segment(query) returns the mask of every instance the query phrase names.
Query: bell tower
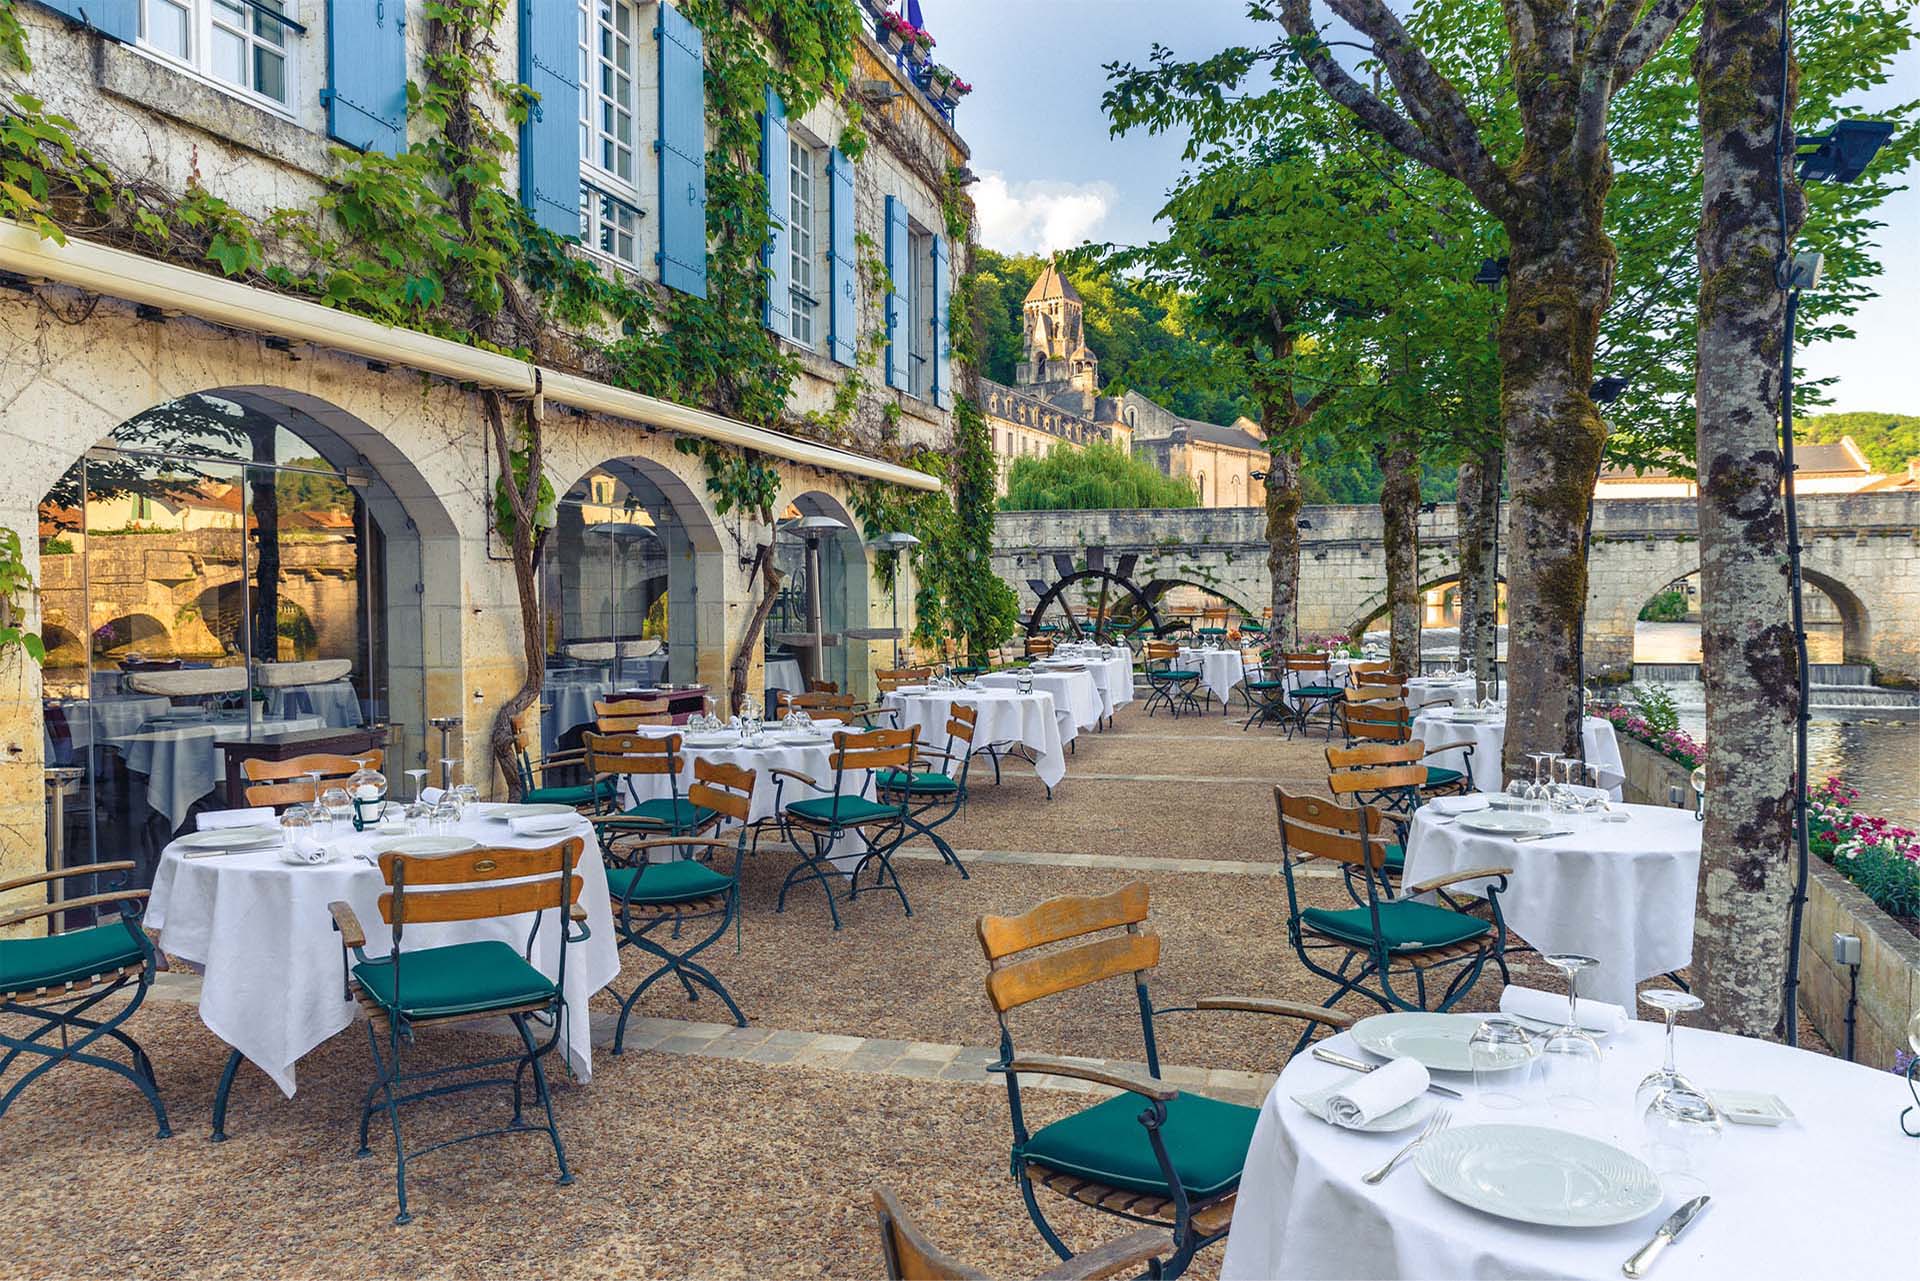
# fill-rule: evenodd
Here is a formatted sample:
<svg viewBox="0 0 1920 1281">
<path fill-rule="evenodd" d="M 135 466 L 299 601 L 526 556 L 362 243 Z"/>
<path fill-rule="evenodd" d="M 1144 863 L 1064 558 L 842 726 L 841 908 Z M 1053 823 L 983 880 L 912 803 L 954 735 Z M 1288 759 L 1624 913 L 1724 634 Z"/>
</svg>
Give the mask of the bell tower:
<svg viewBox="0 0 1920 1281">
<path fill-rule="evenodd" d="M 1099 383 L 1096 356 L 1086 347 L 1083 325 L 1084 301 L 1059 269 L 1056 261 L 1051 259 L 1023 301 L 1025 360 L 1017 367 L 1016 382 L 1022 385 L 1068 382 L 1079 389 L 1096 393 Z"/>
</svg>

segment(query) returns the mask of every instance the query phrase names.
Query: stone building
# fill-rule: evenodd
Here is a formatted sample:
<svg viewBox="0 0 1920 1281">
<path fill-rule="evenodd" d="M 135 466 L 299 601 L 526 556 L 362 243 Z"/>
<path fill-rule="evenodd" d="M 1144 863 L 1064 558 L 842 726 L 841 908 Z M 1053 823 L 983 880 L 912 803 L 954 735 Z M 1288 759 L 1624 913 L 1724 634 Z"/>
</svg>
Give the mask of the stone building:
<svg viewBox="0 0 1920 1281">
<path fill-rule="evenodd" d="M 983 407 L 992 425 L 995 452 L 1000 460 L 999 491 L 1006 492 L 1008 470 L 1019 457 L 1049 454 L 1060 446 L 1075 450 L 1095 442 L 1109 443 L 1147 459 L 1166 475 L 1193 481 L 1203 507 L 1265 505 L 1264 485 L 1251 474 L 1264 469 L 1267 455 L 1256 426 L 1244 419 L 1228 427 L 1182 418 L 1133 390 L 1112 397 L 1100 393 L 1099 358 L 1086 344 L 1083 298 L 1054 262 L 1049 261 L 1023 301 L 1024 358 L 1016 367 L 1016 387 L 983 381 Z"/>
<path fill-rule="evenodd" d="M 890 647 L 852 631 L 885 627 L 891 614 L 851 507 L 855 487 L 872 480 L 935 489 L 940 482 L 888 458 L 951 445 L 954 390 L 946 321 L 957 256 L 947 229 L 945 177 L 969 156 L 949 119 L 866 33 L 849 89 L 793 114 L 771 96 L 759 121 L 773 226 L 765 322 L 799 367 L 783 427 L 759 427 L 526 360 L 359 317 L 297 295 L 74 233 L 62 244 L 0 219 L 0 433 L 9 463 L 0 482 L 0 526 L 22 533 L 24 561 L 44 594 L 17 605 L 49 643 L 44 670 L 10 649 L 0 719 L 0 880 L 42 866 L 49 767 L 71 768 L 61 834 L 68 860 L 156 851 L 214 782 L 212 736 L 163 760 L 146 728 L 170 707 L 152 672 L 173 667 L 222 694 L 243 724 L 386 725 L 389 772 L 437 764 L 443 745 L 433 721 L 459 717 L 447 748 L 482 789 L 497 787 L 486 748 L 495 712 L 522 683 L 522 628 L 513 569 L 495 525 L 496 467 L 481 391 L 494 388 L 541 414 L 552 526 L 541 571 L 551 740 L 591 694 L 653 682 L 708 685 L 720 701 L 758 599 L 752 557 L 768 541 L 789 576 L 746 683 L 754 695 L 809 673 L 862 693 Z M 221 0 L 51 0 L 16 4 L 34 66 L 9 78 L 41 98 L 120 182 L 173 199 L 202 189 L 254 222 L 317 206 L 358 152 L 399 153 L 431 126 L 408 118 L 407 82 L 426 78 L 424 2 L 227 4 Z M 582 241 L 574 252 L 668 306 L 707 287 L 709 93 L 702 32 L 673 4 L 638 0 L 520 0 L 491 34 L 505 79 L 522 78 L 542 94 L 504 176 L 540 225 Z M 776 514 L 835 518 L 811 563 L 800 538 L 736 507 L 722 515 L 689 440 L 748 451 L 777 470 Z M 830 443 L 806 432 L 869 355 L 874 367 Z M 857 100 L 870 144 L 856 163 L 839 146 Z M 814 603 L 832 643 L 817 652 L 796 645 Z M 885 259 L 891 295 L 861 273 L 867 256 Z"/>
</svg>

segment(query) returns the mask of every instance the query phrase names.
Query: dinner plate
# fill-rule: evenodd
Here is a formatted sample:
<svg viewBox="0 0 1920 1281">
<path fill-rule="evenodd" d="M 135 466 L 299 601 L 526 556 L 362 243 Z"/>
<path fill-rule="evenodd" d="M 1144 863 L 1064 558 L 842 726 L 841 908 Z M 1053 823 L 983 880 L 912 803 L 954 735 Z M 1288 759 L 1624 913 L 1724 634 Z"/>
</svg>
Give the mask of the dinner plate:
<svg viewBox="0 0 1920 1281">
<path fill-rule="evenodd" d="M 1491 802 L 1486 796 L 1474 794 L 1469 795 L 1437 797 L 1426 802 L 1423 807 L 1431 809 L 1437 814 L 1443 816 L 1454 816 L 1485 811 L 1490 808 Z"/>
<path fill-rule="evenodd" d="M 375 854 L 392 852 L 413 856 L 441 856 L 480 848 L 480 842 L 469 837 L 448 835 L 413 834 L 378 838 L 370 842 L 368 848 Z"/>
<path fill-rule="evenodd" d="M 1291 1096 L 1295 1102 L 1320 1119 L 1338 1128 L 1363 1133 L 1388 1133 L 1403 1130 L 1426 1121 L 1437 1104 L 1437 1097 L 1427 1092 L 1364 1125 L 1356 1126 L 1344 1125 L 1332 1120 L 1327 1103 L 1349 1082 L 1337 1081 L 1320 1089 Z"/>
<path fill-rule="evenodd" d="M 820 735 L 798 735 L 800 736 L 784 737 L 779 741 L 781 746 L 803 747 L 830 746 L 832 742 L 831 738 Z"/>
<path fill-rule="evenodd" d="M 1350 1029 L 1356 1044 L 1371 1054 L 1389 1059 L 1412 1058 L 1432 1070 L 1467 1072 L 1474 1070 L 1469 1054 L 1469 1041 L 1483 1018 L 1476 1014 L 1443 1014 L 1417 1012 L 1382 1013 L 1361 1020 Z"/>
<path fill-rule="evenodd" d="M 480 803 L 467 806 L 465 813 L 478 817 L 502 821 L 547 815 L 576 815 L 577 811 L 573 807 L 556 803 Z"/>
<path fill-rule="evenodd" d="M 892 692 L 898 694 L 917 694 L 926 692 L 928 688 L 924 685 L 904 685 L 900 686 L 896 686 Z"/>
<path fill-rule="evenodd" d="M 282 839 L 279 826 L 248 825 L 201 831 L 179 838 L 179 845 L 191 849 L 238 850 L 260 848 L 277 843 Z"/>
<path fill-rule="evenodd" d="M 1490 808 L 1486 810 L 1461 815 L 1458 820 L 1460 827 L 1487 834 L 1508 836 L 1544 832 L 1551 830 L 1551 822 L 1545 815 Z"/>
<path fill-rule="evenodd" d="M 739 746 L 741 742 L 740 736 L 734 732 L 708 733 L 683 736 L 683 746 L 713 748 Z"/>
<path fill-rule="evenodd" d="M 1518 1125 L 1481 1125 L 1447 1129 L 1416 1149 L 1415 1166 L 1436 1191 L 1465 1205 L 1507 1219 L 1548 1227 L 1597 1228 L 1632 1222 L 1662 1205 L 1660 1181 L 1643 1161 L 1611 1145 L 1589 1137 L 1543 1127 Z"/>
</svg>

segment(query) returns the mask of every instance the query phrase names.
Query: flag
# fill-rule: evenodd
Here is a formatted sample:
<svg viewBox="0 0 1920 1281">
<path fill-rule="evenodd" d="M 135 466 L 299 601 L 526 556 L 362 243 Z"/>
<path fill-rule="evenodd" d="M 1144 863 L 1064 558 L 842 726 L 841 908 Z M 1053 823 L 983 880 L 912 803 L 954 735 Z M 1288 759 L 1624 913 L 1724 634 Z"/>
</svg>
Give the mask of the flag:
<svg viewBox="0 0 1920 1281">
<path fill-rule="evenodd" d="M 907 6 L 906 15 L 907 21 L 917 28 L 925 27 L 919 0 L 907 0 Z"/>
</svg>

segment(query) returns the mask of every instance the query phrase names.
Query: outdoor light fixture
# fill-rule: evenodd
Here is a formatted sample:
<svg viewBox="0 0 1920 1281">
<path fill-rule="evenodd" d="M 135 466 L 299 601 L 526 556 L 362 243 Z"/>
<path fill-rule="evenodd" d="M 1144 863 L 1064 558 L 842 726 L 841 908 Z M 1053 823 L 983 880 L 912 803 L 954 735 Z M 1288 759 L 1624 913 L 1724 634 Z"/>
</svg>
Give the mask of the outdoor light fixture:
<svg viewBox="0 0 1920 1281">
<path fill-rule="evenodd" d="M 888 552 L 896 556 L 920 545 L 922 540 L 902 530 L 879 535 L 868 544 L 872 548 Z M 899 594 L 898 572 L 901 566 L 896 563 L 896 574 L 891 591 L 892 603 L 893 665 L 896 670 L 901 666 L 900 651 L 900 626 L 898 606 Z"/>
<path fill-rule="evenodd" d="M 1812 251 L 1796 253 L 1787 265 L 1783 286 L 1794 291 L 1816 288 L 1823 273 L 1824 258 L 1822 254 Z"/>
<path fill-rule="evenodd" d="M 956 173 L 955 177 L 958 184 L 964 186 L 976 184 L 982 180 L 970 167 L 963 165 Z"/>
<path fill-rule="evenodd" d="M 1510 275 L 1509 266 L 1510 260 L 1508 256 L 1504 255 L 1497 258 L 1486 258 L 1482 260 L 1478 269 L 1472 279 L 1473 284 L 1491 288 L 1497 286 Z"/>
<path fill-rule="evenodd" d="M 1848 183 L 1859 178 L 1878 152 L 1889 140 L 1893 131 L 1892 122 L 1871 120 L 1842 120 L 1826 132 L 1800 139 L 1798 147 L 1814 149 L 1800 158 L 1799 176 L 1802 180 Z"/>
<path fill-rule="evenodd" d="M 858 82 L 856 91 L 861 98 L 876 105 L 885 105 L 905 95 L 891 80 L 877 79 L 864 79 Z"/>
<path fill-rule="evenodd" d="M 1615 375 L 1607 375 L 1593 381 L 1589 393 L 1590 398 L 1597 403 L 1610 404 L 1617 400 L 1630 384 L 1626 378 Z"/>
</svg>

